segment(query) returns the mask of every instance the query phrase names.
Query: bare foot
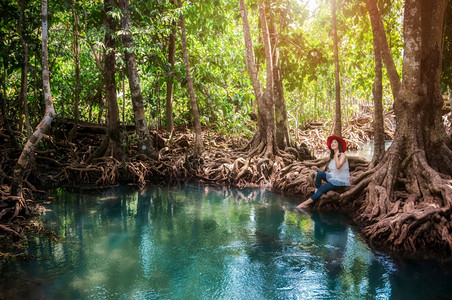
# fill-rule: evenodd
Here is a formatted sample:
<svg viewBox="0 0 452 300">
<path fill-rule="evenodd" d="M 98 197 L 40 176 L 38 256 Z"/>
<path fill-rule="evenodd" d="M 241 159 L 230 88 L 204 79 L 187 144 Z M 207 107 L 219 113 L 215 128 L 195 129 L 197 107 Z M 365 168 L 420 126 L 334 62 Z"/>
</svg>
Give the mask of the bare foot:
<svg viewBox="0 0 452 300">
<path fill-rule="evenodd" d="M 297 206 L 296 205 L 296 209 L 302 210 L 307 208 L 312 202 L 313 204 L 313 201 L 310 197 L 309 199 L 305 201 Z"/>
</svg>

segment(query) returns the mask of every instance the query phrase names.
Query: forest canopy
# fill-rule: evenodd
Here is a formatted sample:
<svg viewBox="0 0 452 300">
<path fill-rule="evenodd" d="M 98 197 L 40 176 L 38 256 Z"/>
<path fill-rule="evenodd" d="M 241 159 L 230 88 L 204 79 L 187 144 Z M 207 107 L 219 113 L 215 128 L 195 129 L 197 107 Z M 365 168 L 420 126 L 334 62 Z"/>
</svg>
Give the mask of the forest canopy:
<svg viewBox="0 0 452 300">
<path fill-rule="evenodd" d="M 130 5 L 132 23 L 131 27 L 147 122 L 153 128 L 164 128 L 168 121 L 165 115 L 166 88 L 168 80 L 174 81 L 173 113 L 175 126 L 190 126 L 193 120 L 190 112 L 179 29 L 175 31 L 175 60 L 173 68 L 168 61 L 168 49 L 171 35 L 178 21 L 178 15 L 182 11 L 186 19 L 187 37 L 195 93 L 198 100 L 202 126 L 227 134 L 245 134 L 251 137 L 255 126 L 248 115 L 254 110 L 254 96 L 246 69 L 242 27 L 237 1 L 213 1 L 185 1 L 180 9 L 171 1 L 136 1 Z M 301 128 L 307 123 L 318 120 L 326 122 L 333 119 L 334 83 L 334 67 L 332 47 L 330 1 L 291 1 L 272 1 L 271 6 L 277 27 L 282 75 L 290 129 Z M 101 71 L 96 64 L 96 60 L 101 60 L 106 50 L 104 40 L 105 28 L 102 17 L 102 1 L 54 1 L 49 2 L 49 56 L 53 98 L 57 119 L 75 119 L 74 103 L 77 89 L 79 99 L 78 108 L 81 121 L 105 123 L 106 108 Z M 364 1 L 338 1 L 338 14 L 339 57 L 344 121 L 358 114 L 361 108 L 372 104 L 373 62 L 372 33 Z M 1 28 L 4 38 L 1 46 L 2 92 L 7 100 L 8 117 L 15 120 L 22 119 L 23 104 L 19 103 L 19 98 L 23 60 L 23 49 L 17 29 L 20 11 L 18 1 L 1 1 Z M 28 85 L 27 101 L 29 106 L 30 124 L 32 128 L 39 122 L 43 105 L 41 77 L 40 21 L 40 1 L 24 1 L 23 37 L 29 48 Z M 380 7 L 385 23 L 389 43 L 398 69 L 401 70 L 402 39 L 402 1 L 380 1 Z M 119 46 L 116 56 L 116 80 L 121 123 L 133 124 L 133 112 L 126 74 L 125 61 L 120 41 L 121 33 L 119 27 L 113 34 Z M 249 13 L 256 58 L 261 69 L 265 69 L 265 59 L 257 12 L 257 1 L 248 1 Z M 383 100 L 386 108 L 390 109 L 393 102 L 387 77 L 383 75 L 384 95 Z M 118 8 L 109 13 L 119 21 L 122 13 Z M 75 69 L 78 62 L 80 83 L 76 85 Z M 18 126 L 25 128 L 23 120 Z M 79 53 L 75 63 L 75 52 Z"/>
</svg>

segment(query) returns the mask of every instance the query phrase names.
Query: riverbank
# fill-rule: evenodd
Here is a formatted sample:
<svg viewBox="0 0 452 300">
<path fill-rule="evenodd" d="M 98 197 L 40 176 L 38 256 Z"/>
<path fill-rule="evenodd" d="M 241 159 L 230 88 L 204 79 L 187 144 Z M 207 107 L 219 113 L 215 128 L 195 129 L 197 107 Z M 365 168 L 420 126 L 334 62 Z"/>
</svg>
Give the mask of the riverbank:
<svg viewBox="0 0 452 300">
<path fill-rule="evenodd" d="M 87 163 L 86 160 L 100 144 L 106 131 L 105 126 L 80 122 L 74 141 L 65 140 L 72 128 L 73 123 L 57 121 L 53 125 L 49 134 L 35 151 L 35 156 L 24 179 L 26 198 L 19 210 L 14 198 L 9 195 L 9 184 L 15 163 L 20 154 L 20 150 L 9 148 L 7 143 L 0 144 L 0 155 L 4 163 L 0 174 L 2 186 L 1 192 L 0 235 L 0 250 L 7 257 L 12 251 L 20 255 L 28 236 L 38 232 L 42 229 L 34 227 L 33 218 L 39 216 L 42 209 L 39 204 L 42 199 L 48 201 L 48 191 L 57 188 L 80 189 L 100 189 L 122 184 L 132 184 L 143 187 L 149 184 L 161 183 L 196 182 L 243 188 L 263 186 L 271 188 L 276 192 L 289 194 L 304 198 L 310 193 L 309 182 L 305 182 L 302 187 L 294 190 L 290 187 L 298 182 L 286 177 L 287 185 L 279 185 L 278 189 L 273 188 L 275 180 L 281 178 L 279 172 L 289 165 L 297 165 L 297 161 L 312 161 L 316 164 L 322 163 L 322 159 L 316 161 L 313 152 L 326 149 L 325 141 L 328 134 L 327 126 L 310 124 L 304 129 L 292 134 L 297 137 L 296 142 L 292 148 L 291 155 L 281 159 L 277 157 L 273 160 L 263 157 L 252 157 L 239 150 L 247 144 L 248 140 L 244 136 L 232 137 L 205 131 L 203 135 L 205 151 L 200 157 L 189 156 L 194 139 L 194 135 L 180 128 L 173 136 L 167 136 L 166 132 L 152 132 L 154 146 L 159 153 L 159 159 L 155 160 L 139 154 L 130 143 L 124 150 L 125 154 L 123 161 L 119 161 L 111 157 L 105 157 Z M 350 149 L 357 149 L 371 139 L 368 122 L 372 118 L 366 117 L 351 122 L 344 130 L 344 137 L 347 141 Z M 133 137 L 133 126 L 125 128 L 124 136 L 129 140 Z M 390 137 L 393 133 L 389 127 L 385 135 Z M 356 166 L 362 166 L 366 162 L 357 160 Z M 303 167 L 307 172 L 311 169 Z"/>
</svg>

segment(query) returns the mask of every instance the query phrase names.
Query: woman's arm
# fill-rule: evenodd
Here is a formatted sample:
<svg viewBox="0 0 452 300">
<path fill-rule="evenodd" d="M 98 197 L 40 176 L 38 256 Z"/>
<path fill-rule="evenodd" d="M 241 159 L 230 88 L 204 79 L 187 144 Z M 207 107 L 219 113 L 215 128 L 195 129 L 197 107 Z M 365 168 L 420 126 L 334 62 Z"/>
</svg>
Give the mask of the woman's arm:
<svg viewBox="0 0 452 300">
<path fill-rule="evenodd" d="M 339 152 L 334 155 L 335 165 L 336 163 L 336 168 L 339 169 L 344 165 L 346 160 L 346 156 L 345 153 L 339 153 Z"/>
</svg>

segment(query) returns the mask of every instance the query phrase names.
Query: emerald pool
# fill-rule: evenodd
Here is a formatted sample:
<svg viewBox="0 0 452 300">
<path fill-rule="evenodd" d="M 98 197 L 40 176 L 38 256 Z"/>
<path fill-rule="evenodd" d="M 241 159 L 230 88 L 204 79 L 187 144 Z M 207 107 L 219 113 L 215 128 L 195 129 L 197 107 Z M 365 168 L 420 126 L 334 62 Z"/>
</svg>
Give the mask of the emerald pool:
<svg viewBox="0 0 452 300">
<path fill-rule="evenodd" d="M 338 214 L 314 212 L 311 216 L 293 211 L 296 200 L 261 189 L 236 189 L 197 185 L 153 186 L 142 190 L 125 186 L 101 192 L 69 192 L 62 190 L 56 192 L 43 217 L 43 225 L 57 233 L 62 239 L 53 242 L 42 236 L 29 242 L 28 253 L 33 256 L 29 260 L 3 263 L 1 267 L 0 299 L 267 299 L 452 299 L 452 269 L 449 265 L 432 261 L 413 261 L 397 259 L 371 250 L 362 239 L 347 217 Z"/>
</svg>

